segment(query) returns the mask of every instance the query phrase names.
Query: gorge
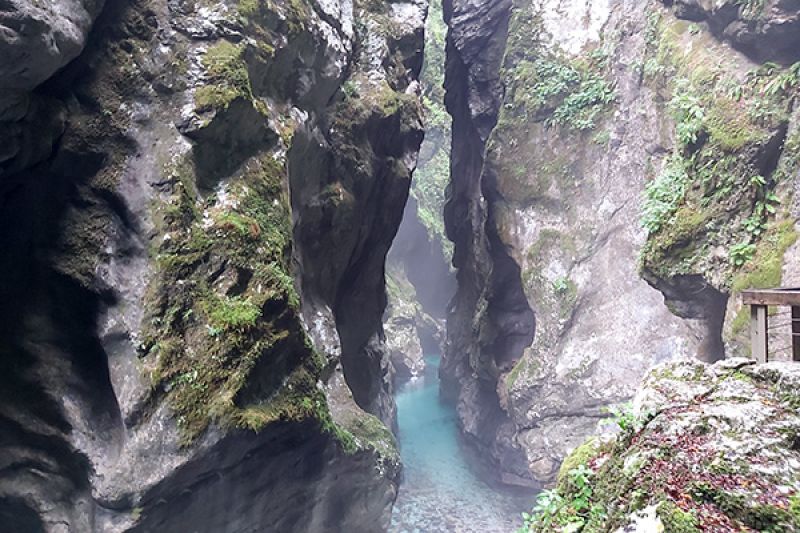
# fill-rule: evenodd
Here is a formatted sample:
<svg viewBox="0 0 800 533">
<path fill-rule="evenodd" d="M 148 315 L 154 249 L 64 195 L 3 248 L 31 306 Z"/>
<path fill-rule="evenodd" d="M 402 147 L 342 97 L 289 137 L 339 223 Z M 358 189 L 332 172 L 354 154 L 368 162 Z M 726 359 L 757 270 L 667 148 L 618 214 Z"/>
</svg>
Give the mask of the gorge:
<svg viewBox="0 0 800 533">
<path fill-rule="evenodd" d="M 800 285 L 797 190 L 800 184 L 800 0 L 0 0 L 0 499 L 0 533 L 450 532 L 539 531 L 794 531 L 800 529 L 800 372 L 787 346 L 793 321 L 772 308 L 774 362 L 756 366 L 751 356 L 744 289 Z"/>
</svg>

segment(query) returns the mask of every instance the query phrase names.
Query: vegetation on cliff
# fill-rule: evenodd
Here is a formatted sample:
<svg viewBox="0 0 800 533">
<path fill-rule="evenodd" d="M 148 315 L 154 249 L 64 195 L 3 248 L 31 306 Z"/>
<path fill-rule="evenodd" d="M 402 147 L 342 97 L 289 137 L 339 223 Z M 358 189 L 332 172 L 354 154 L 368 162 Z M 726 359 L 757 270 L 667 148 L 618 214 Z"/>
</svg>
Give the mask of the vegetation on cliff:
<svg viewBox="0 0 800 533">
<path fill-rule="evenodd" d="M 785 68 L 769 63 L 753 70 L 737 63 L 732 55 L 730 62 L 722 63 L 715 60 L 719 46 L 704 32 L 683 21 L 670 21 L 655 10 L 649 18 L 647 59 L 642 67 L 645 78 L 665 99 L 674 123 L 674 151 L 647 187 L 642 223 L 649 236 L 642 254 L 643 267 L 663 278 L 703 271 L 718 288 L 727 290 L 744 285 L 737 277 L 742 266 L 754 271 L 757 266 L 753 260 L 761 244 L 770 245 L 766 237 L 777 232 L 776 227 L 786 216 L 791 197 L 787 180 L 799 167 L 796 132 L 787 133 L 793 102 L 800 84 L 800 63 Z M 777 285 L 780 280 L 771 275 L 751 275 L 748 280 L 758 286 Z M 719 257 L 712 251 L 727 248 L 724 257 Z"/>
<path fill-rule="evenodd" d="M 556 488 L 542 493 L 532 514 L 525 516 L 524 532 L 612 532 L 627 526 L 639 527 L 638 531 L 662 531 L 669 533 L 756 531 L 791 532 L 800 526 L 800 481 L 798 477 L 800 421 L 797 410 L 800 369 L 790 363 L 773 363 L 757 366 L 745 359 L 734 359 L 713 366 L 688 361 L 665 364 L 652 370 L 637 396 L 635 412 L 625 420 L 619 419 L 620 431 L 612 440 L 590 439 L 564 462 Z"/>
<path fill-rule="evenodd" d="M 411 193 L 418 202 L 418 217 L 428 230 L 431 237 L 443 247 L 446 257 L 452 257 L 452 243 L 446 238 L 442 213 L 445 201 L 445 193 L 449 179 L 450 157 L 451 119 L 444 108 L 444 76 L 446 27 L 443 20 L 442 5 L 441 0 L 431 0 L 426 21 L 425 48 L 425 56 L 420 78 L 423 88 L 423 99 L 426 121 L 426 132 L 412 186 Z"/>
</svg>

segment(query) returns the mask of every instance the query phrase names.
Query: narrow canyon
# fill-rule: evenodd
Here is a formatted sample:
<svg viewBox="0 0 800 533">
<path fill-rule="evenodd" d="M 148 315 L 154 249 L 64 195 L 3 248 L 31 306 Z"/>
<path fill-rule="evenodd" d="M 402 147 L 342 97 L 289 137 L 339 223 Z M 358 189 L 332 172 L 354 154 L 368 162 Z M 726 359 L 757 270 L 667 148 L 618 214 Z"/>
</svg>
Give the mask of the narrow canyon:
<svg viewBox="0 0 800 533">
<path fill-rule="evenodd" d="M 0 533 L 208 533 L 793 532 L 800 526 L 800 288 L 800 0 L 0 0 Z"/>
</svg>

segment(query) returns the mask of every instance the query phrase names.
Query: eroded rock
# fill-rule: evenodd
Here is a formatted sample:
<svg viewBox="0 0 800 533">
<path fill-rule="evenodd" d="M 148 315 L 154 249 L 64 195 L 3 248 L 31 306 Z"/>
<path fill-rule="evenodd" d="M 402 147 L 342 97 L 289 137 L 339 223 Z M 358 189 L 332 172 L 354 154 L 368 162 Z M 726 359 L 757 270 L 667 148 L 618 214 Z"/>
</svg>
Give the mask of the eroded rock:
<svg viewBox="0 0 800 533">
<path fill-rule="evenodd" d="M 674 362 L 658 366 L 648 375 L 636 396 L 633 411 L 627 414 L 629 424 L 616 438 L 603 442 L 591 441 L 575 452 L 560 475 L 558 489 L 564 503 L 554 509 L 549 518 L 541 515 L 533 521 L 531 531 L 550 531 L 563 526 L 576 509 L 573 498 L 580 489 L 573 480 L 582 476 L 591 487 L 587 506 L 577 512 L 589 530 L 601 532 L 675 530 L 692 531 L 791 530 L 800 524 L 797 508 L 800 486 L 797 473 L 800 462 L 797 437 L 800 421 L 796 407 L 800 367 L 791 363 L 771 363 L 759 366 L 746 359 L 732 359 L 715 365 L 686 361 Z M 590 507 L 604 510 L 589 513 Z"/>
<path fill-rule="evenodd" d="M 54 532 L 179 531 L 375 531 L 387 528 L 401 468 L 394 439 L 378 415 L 391 422 L 393 410 L 388 360 L 379 332 L 385 297 L 382 262 L 399 222 L 422 132 L 416 81 L 422 44 L 422 3 L 403 4 L 403 10 L 366 8 L 347 2 L 153 2 L 109 2 L 78 57 L 37 90 L 35 99 L 12 120 L 32 124 L 7 143 L 0 186 L 2 301 L 0 424 L 3 428 L 0 521 L 9 530 Z M 59 45 L 61 36 L 82 25 L 100 4 L 77 4 L 51 29 L 25 35 Z M 338 182 L 351 203 L 339 203 L 326 186 Z M 52 14 L 69 2 L 25 6 Z M 315 219 L 319 250 L 303 237 Z M 87 36 L 76 33 L 64 47 L 65 57 Z M 42 147 L 25 140 L 37 128 Z M 308 143 L 315 157 L 301 158 Z"/>
</svg>

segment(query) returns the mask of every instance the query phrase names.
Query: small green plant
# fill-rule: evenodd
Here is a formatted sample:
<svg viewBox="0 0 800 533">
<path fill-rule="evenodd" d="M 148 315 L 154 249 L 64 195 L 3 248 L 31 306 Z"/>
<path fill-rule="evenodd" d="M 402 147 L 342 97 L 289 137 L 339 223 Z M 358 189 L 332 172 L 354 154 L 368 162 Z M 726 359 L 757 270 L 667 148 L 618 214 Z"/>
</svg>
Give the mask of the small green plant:
<svg viewBox="0 0 800 533">
<path fill-rule="evenodd" d="M 731 261 L 735 266 L 740 267 L 742 266 L 752 259 L 756 251 L 756 246 L 751 243 L 738 243 L 730 247 L 729 253 Z"/>
<path fill-rule="evenodd" d="M 531 531 L 538 525 L 551 525 L 557 520 L 557 516 L 563 504 L 563 500 L 556 489 L 551 489 L 540 492 L 538 496 L 534 507 L 531 514 L 527 513 L 522 513 L 523 525 L 516 533 L 527 533 Z"/>
<path fill-rule="evenodd" d="M 743 224 L 746 231 L 753 236 L 756 237 L 760 236 L 764 231 L 766 227 L 766 223 L 763 217 L 753 214 L 753 215 L 744 220 Z"/>
<path fill-rule="evenodd" d="M 647 184 L 645 191 L 645 199 L 643 207 L 642 225 L 650 235 L 659 231 L 675 212 L 684 198 L 689 182 L 689 177 L 682 158 L 674 154 L 667 162 L 663 170 L 656 179 Z"/>
<path fill-rule="evenodd" d="M 545 122 L 548 126 L 556 125 L 566 129 L 584 131 L 595 127 L 597 117 L 616 99 L 613 88 L 600 73 L 607 62 L 607 55 L 600 49 L 592 53 L 588 64 L 572 62 L 556 57 L 537 57 L 534 61 L 522 60 L 516 65 L 509 80 L 515 95 L 513 106 L 528 114 L 534 114 L 545 111 L 548 116 Z"/>
<path fill-rule="evenodd" d="M 758 188 L 763 187 L 766 185 L 766 180 L 763 176 L 759 175 L 753 175 L 749 180 L 750 184 Z"/>
<path fill-rule="evenodd" d="M 558 295 L 562 295 L 567 293 L 570 289 L 570 281 L 568 277 L 559 278 L 552 283 L 554 292 Z"/>
<path fill-rule="evenodd" d="M 676 90 L 675 95 L 672 99 L 669 104 L 670 109 L 676 121 L 676 135 L 680 144 L 684 147 L 688 147 L 694 145 L 699 139 L 701 133 L 704 129 L 704 125 L 706 113 L 701 101 L 698 97 L 691 93 L 687 83 L 682 83 Z"/>
<path fill-rule="evenodd" d="M 776 76 L 765 85 L 764 92 L 767 96 L 777 96 L 781 94 L 788 94 L 800 87 L 800 62 L 797 62 Z"/>
<path fill-rule="evenodd" d="M 598 506 L 593 504 L 594 490 L 592 483 L 594 474 L 586 465 L 581 464 L 567 474 L 567 481 L 566 485 L 559 484 L 559 489 L 545 490 L 539 494 L 532 513 L 522 513 L 523 525 L 516 533 L 529 533 L 533 531 L 558 531 L 562 533 L 572 533 L 582 531 L 587 522 L 594 518 L 598 518 L 605 512 Z"/>
<path fill-rule="evenodd" d="M 645 41 L 648 47 L 656 45 L 659 37 L 659 28 L 661 21 L 661 12 L 657 10 L 653 10 L 648 13 L 644 37 L 645 35 Z"/>
<path fill-rule="evenodd" d="M 348 80 L 342 84 L 342 91 L 347 98 L 357 98 L 359 97 L 357 85 L 351 80 Z"/>
<path fill-rule="evenodd" d="M 634 411 L 632 404 L 628 402 L 620 405 L 607 408 L 607 412 L 613 416 L 615 424 L 624 432 L 636 429 L 640 424 L 640 422 Z"/>
<path fill-rule="evenodd" d="M 741 8 L 741 15 L 746 18 L 756 18 L 762 14 L 764 7 L 764 0 L 736 0 L 733 2 Z"/>
<path fill-rule="evenodd" d="M 569 472 L 569 476 L 570 482 L 575 492 L 572 501 L 572 507 L 580 513 L 589 510 L 591 503 L 592 491 L 592 487 L 590 483 L 590 479 L 593 474 L 591 470 L 585 465 L 581 464 L 575 469 Z"/>
</svg>

